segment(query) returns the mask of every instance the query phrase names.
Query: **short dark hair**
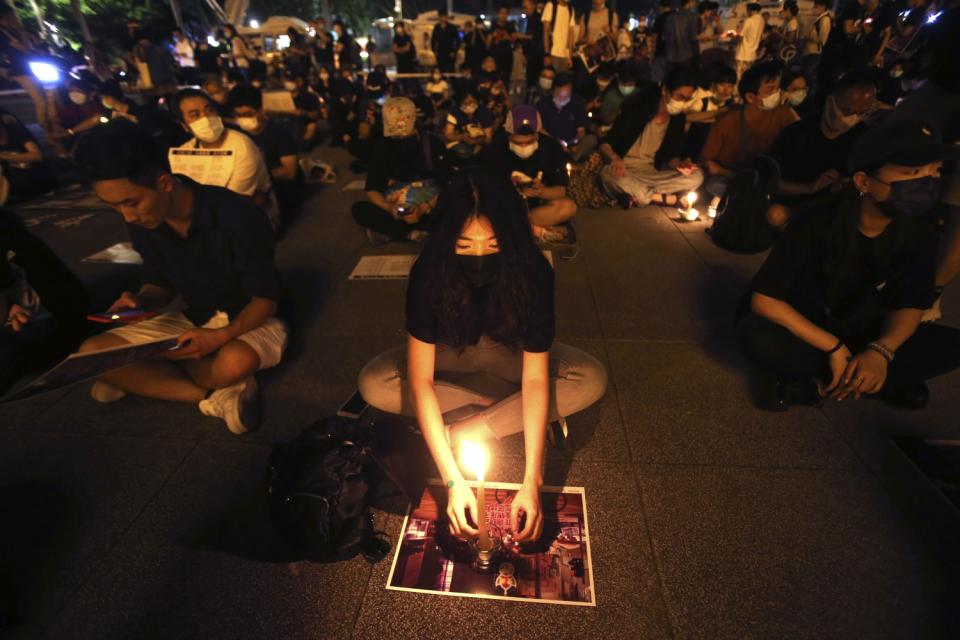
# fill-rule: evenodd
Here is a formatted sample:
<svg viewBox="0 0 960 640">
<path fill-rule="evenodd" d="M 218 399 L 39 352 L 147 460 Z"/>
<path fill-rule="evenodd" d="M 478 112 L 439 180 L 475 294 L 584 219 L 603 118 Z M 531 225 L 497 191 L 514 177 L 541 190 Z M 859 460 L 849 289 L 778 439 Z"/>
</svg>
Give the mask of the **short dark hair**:
<svg viewBox="0 0 960 640">
<path fill-rule="evenodd" d="M 212 105 L 214 100 L 205 92 L 201 90 L 193 88 L 186 88 L 178 91 L 171 99 L 169 104 L 169 108 L 171 112 L 176 118 L 182 122 L 184 121 L 183 113 L 181 109 L 181 105 L 183 101 L 189 98 L 199 97 L 204 99 Z"/>
<path fill-rule="evenodd" d="M 834 95 L 841 95 L 855 88 L 866 88 L 871 87 L 875 89 L 879 88 L 880 82 L 876 71 L 870 68 L 859 68 L 847 72 L 841 75 L 835 82 L 831 93 Z"/>
<path fill-rule="evenodd" d="M 440 8 L 438 11 L 438 17 L 447 17 L 448 13 L 446 8 Z"/>
<path fill-rule="evenodd" d="M 781 78 L 780 87 L 785 90 L 796 78 L 803 78 L 809 85 L 809 81 L 801 69 L 785 69 L 782 74 Z"/>
<path fill-rule="evenodd" d="M 673 0 L 660 0 L 659 3 L 659 7 L 664 8 L 672 8 L 673 2 Z"/>
<path fill-rule="evenodd" d="M 243 84 L 235 86 L 228 94 L 227 103 L 231 111 L 238 107 L 250 107 L 258 110 L 262 108 L 263 101 L 261 91 L 255 87 L 249 84 Z"/>
<path fill-rule="evenodd" d="M 557 75 L 554 80 L 554 88 L 556 88 L 573 84 L 573 75 L 569 73 L 565 72 Z"/>
<path fill-rule="evenodd" d="M 75 151 L 75 159 L 87 182 L 116 179 L 126 179 L 135 184 L 153 189 L 157 177 L 170 171 L 166 156 L 152 136 L 144 129 L 124 119 L 117 119 L 95 128 L 79 138 Z"/>
<path fill-rule="evenodd" d="M 713 69 L 710 74 L 710 83 L 713 84 L 723 83 L 728 84 L 736 84 L 737 80 L 736 71 L 732 67 L 721 65 Z"/>
<path fill-rule="evenodd" d="M 759 12 L 761 9 L 761 5 L 755 2 L 751 2 L 746 5 L 747 12 Z"/>
<path fill-rule="evenodd" d="M 662 85 L 672 92 L 681 87 L 686 86 L 696 87 L 697 85 L 695 73 L 689 69 L 678 67 L 668 73 Z"/>
<path fill-rule="evenodd" d="M 816 6 L 820 6 L 827 7 L 829 4 L 829 0 L 813 0 L 813 5 Z"/>
<path fill-rule="evenodd" d="M 759 91 L 761 83 L 781 76 L 781 68 L 777 63 L 769 62 L 760 64 L 755 65 L 744 72 L 738 85 L 738 92 L 744 100 L 749 92 L 756 95 Z"/>
<path fill-rule="evenodd" d="M 112 78 L 100 84 L 98 92 L 101 96 L 119 99 L 124 99 L 124 95 L 120 83 L 115 79 Z"/>
<path fill-rule="evenodd" d="M 794 16 L 798 15 L 799 11 L 798 5 L 796 0 L 786 0 L 782 7 Z"/>
</svg>

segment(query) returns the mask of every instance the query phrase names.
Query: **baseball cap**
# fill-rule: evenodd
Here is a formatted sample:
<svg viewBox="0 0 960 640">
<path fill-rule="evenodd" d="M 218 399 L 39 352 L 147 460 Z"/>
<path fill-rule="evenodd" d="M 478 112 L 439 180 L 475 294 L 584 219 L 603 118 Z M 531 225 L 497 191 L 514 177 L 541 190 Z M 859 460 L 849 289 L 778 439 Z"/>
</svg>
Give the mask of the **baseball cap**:
<svg viewBox="0 0 960 640">
<path fill-rule="evenodd" d="M 512 108 L 507 117 L 504 126 L 507 133 L 512 134 L 530 134 L 539 132 L 542 128 L 542 124 L 539 112 L 535 107 L 527 105 L 522 105 Z"/>
<path fill-rule="evenodd" d="M 848 168 L 851 173 L 858 171 L 869 171 L 888 164 L 916 167 L 957 156 L 960 149 L 957 145 L 944 144 L 938 133 L 925 122 L 916 120 L 899 120 L 884 123 L 868 129 L 853 144 L 848 157 Z"/>
<path fill-rule="evenodd" d="M 411 99 L 404 97 L 391 97 L 386 100 L 382 107 L 383 133 L 385 137 L 393 137 L 397 138 L 406 137 L 414 134 L 416 121 L 416 107 Z"/>
</svg>

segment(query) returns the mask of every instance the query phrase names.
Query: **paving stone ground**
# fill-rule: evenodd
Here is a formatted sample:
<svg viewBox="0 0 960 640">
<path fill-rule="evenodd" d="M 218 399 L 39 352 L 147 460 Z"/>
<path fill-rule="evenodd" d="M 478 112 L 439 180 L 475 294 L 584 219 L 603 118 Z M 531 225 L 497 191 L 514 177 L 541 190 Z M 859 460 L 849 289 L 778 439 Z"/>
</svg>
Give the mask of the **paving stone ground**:
<svg viewBox="0 0 960 640">
<path fill-rule="evenodd" d="M 582 250 L 573 261 L 557 261 L 558 338 L 594 353 L 611 373 L 607 397 L 571 422 L 576 452 L 549 454 L 547 482 L 585 486 L 590 510 L 598 606 L 594 609 L 440 597 L 384 590 L 390 559 L 372 566 L 362 559 L 336 564 L 298 562 L 277 553 L 262 502 L 264 464 L 272 442 L 288 439 L 313 420 L 332 413 L 354 388 L 355 375 L 367 360 L 402 340 L 404 281 L 348 282 L 347 276 L 361 255 L 414 252 L 413 245 L 371 248 L 349 217 L 349 205 L 363 193 L 341 189 L 352 177 L 345 154 L 325 150 L 340 168 L 340 181 L 314 193 L 278 244 L 279 264 L 293 300 L 293 335 L 285 363 L 261 376 L 266 419 L 260 432 L 238 439 L 193 407 L 129 398 L 109 407 L 94 403 L 85 384 L 0 410 L 0 592 L 14 595 L 25 622 L 5 634 L 12 638 L 416 638 L 649 638 L 956 638 L 960 623 L 956 557 L 933 543 L 924 526 L 930 514 L 895 496 L 899 474 L 887 467 L 889 436 L 896 434 L 960 437 L 960 373 L 934 380 L 930 408 L 920 413 L 897 412 L 871 401 L 767 415 L 751 407 L 745 368 L 732 343 L 732 318 L 739 294 L 763 257 L 733 256 L 712 247 L 701 223 L 679 224 L 666 209 L 584 211 L 575 219 Z M 84 263 L 79 260 L 126 237 L 119 215 L 94 204 L 67 211 L 22 210 L 27 219 L 47 214 L 33 228 L 63 256 L 104 304 L 137 277 L 130 267 Z M 518 436 L 494 444 L 495 480 L 520 481 L 522 443 Z M 401 528 L 403 505 L 393 501 L 377 509 L 377 524 L 395 538 Z M 960 323 L 960 294 L 955 287 L 944 296 L 945 322 Z"/>
</svg>

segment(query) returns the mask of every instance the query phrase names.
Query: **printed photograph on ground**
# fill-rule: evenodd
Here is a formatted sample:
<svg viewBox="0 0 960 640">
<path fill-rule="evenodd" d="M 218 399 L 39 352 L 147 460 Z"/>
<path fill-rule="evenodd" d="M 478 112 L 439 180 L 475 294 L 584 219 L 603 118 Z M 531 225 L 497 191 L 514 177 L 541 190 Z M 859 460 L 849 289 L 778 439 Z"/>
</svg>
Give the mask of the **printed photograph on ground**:
<svg viewBox="0 0 960 640">
<path fill-rule="evenodd" d="M 541 504 L 544 514 L 543 534 L 537 543 L 520 545 L 513 543 L 510 516 L 511 503 L 520 484 L 486 483 L 486 513 L 490 536 L 502 542 L 490 573 L 482 573 L 473 568 L 474 552 L 469 544 L 449 535 L 446 513 L 446 488 L 435 481 L 425 488 L 419 506 L 409 510 L 396 549 L 386 588 L 391 589 L 480 598 L 515 600 L 567 605 L 596 606 L 589 541 L 585 493 L 582 487 L 544 487 L 541 492 Z"/>
</svg>

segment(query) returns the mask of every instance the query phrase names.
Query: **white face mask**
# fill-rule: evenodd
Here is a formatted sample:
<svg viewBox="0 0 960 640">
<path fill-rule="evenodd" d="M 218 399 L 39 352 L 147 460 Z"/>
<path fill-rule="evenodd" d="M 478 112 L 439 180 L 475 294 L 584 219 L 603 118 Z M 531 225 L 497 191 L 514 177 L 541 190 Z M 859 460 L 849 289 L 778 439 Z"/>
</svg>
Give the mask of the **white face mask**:
<svg viewBox="0 0 960 640">
<path fill-rule="evenodd" d="M 619 84 L 618 87 L 620 92 L 625 96 L 632 94 L 634 90 L 635 92 L 636 86 L 634 85 L 629 85 Z"/>
<path fill-rule="evenodd" d="M 243 130 L 248 132 L 252 132 L 256 130 L 259 126 L 259 119 L 256 117 L 239 117 L 235 119 L 237 124 Z"/>
<path fill-rule="evenodd" d="M 545 78 L 541 77 L 539 80 L 539 85 L 541 89 L 546 90 L 550 90 L 553 85 L 553 79 L 549 78 Z"/>
<path fill-rule="evenodd" d="M 682 112 L 686 103 L 683 101 L 677 100 L 670 98 L 667 103 L 666 106 L 667 113 L 671 115 L 676 115 Z"/>
<path fill-rule="evenodd" d="M 554 97 L 553 101 L 555 105 L 558 109 L 561 109 L 570 103 L 571 99 L 570 95 L 565 97 Z"/>
<path fill-rule="evenodd" d="M 88 98 L 86 94 L 82 92 L 70 91 L 68 94 L 69 99 L 76 105 L 83 105 L 87 102 Z"/>
<path fill-rule="evenodd" d="M 284 89 L 291 92 L 296 90 L 297 89 L 297 85 L 295 82 L 291 81 L 284 81 L 283 83 Z"/>
<path fill-rule="evenodd" d="M 801 89 L 793 92 L 789 95 L 788 101 L 791 106 L 798 106 L 804 101 L 807 96 L 808 92 L 806 89 Z"/>
<path fill-rule="evenodd" d="M 219 116 L 209 116 L 198 119 L 189 125 L 192 132 L 200 141 L 210 143 L 217 141 L 224 132 L 224 126 L 222 120 Z"/>
<path fill-rule="evenodd" d="M 760 108 L 764 110 L 771 110 L 775 108 L 781 104 L 781 93 L 779 89 L 777 91 L 762 99 L 760 103 Z"/>
<path fill-rule="evenodd" d="M 521 159 L 526 159 L 532 156 L 538 150 L 538 142 L 522 145 L 517 144 L 510 141 L 509 146 L 510 150 Z"/>
</svg>

